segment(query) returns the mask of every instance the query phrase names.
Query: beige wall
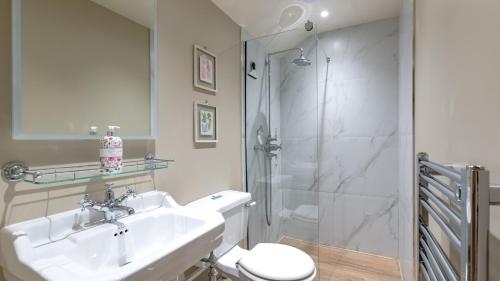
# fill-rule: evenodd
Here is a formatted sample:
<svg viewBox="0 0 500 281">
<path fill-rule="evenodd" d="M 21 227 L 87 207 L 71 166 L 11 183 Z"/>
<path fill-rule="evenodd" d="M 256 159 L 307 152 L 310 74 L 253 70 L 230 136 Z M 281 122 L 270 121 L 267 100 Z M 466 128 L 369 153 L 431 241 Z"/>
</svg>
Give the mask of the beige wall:
<svg viewBox="0 0 500 281">
<path fill-rule="evenodd" d="M 500 37 L 498 31 L 500 24 L 500 2 L 492 0 L 461 1 L 451 0 L 438 1 L 432 0 L 416 1 L 416 60 L 415 95 L 416 117 L 415 123 L 416 151 L 427 151 L 433 160 L 445 163 L 464 163 L 481 164 L 491 171 L 491 180 L 494 184 L 500 182 L 500 94 L 499 72 L 500 60 Z M 500 212 L 498 208 L 492 208 L 493 213 L 491 224 L 493 234 L 490 238 L 490 250 L 492 257 L 490 264 L 491 280 L 500 280 L 500 270 L 498 266 L 500 251 Z"/>
<path fill-rule="evenodd" d="M 184 203 L 196 198 L 229 188 L 241 189 L 241 168 L 240 67 L 240 28 L 227 16 L 208 0 L 159 1 L 159 84 L 158 117 L 159 137 L 157 145 L 157 155 L 177 160 L 175 166 L 168 170 L 159 172 L 157 178 L 157 185 L 170 191 L 175 198 Z M 219 90 L 216 95 L 203 93 L 193 88 L 193 67 L 192 62 L 193 44 L 204 46 L 217 55 L 218 63 L 218 84 Z M 193 146 L 193 100 L 206 100 L 218 106 L 218 128 L 219 141 L 216 146 L 209 145 Z"/>
<path fill-rule="evenodd" d="M 147 151 L 155 152 L 159 157 L 173 159 L 178 162 L 171 168 L 156 172 L 155 181 L 159 189 L 169 191 L 181 204 L 220 190 L 230 188 L 241 189 L 240 81 L 240 28 L 208 0 L 192 0 L 174 1 L 160 0 L 159 7 L 159 98 L 158 102 L 159 118 L 159 135 L 157 141 L 125 141 L 125 157 L 143 157 Z M 94 141 L 12 141 L 11 136 L 11 118 L 10 21 L 10 0 L 0 0 L 0 164 L 16 159 L 23 160 L 33 165 L 49 165 L 90 161 L 95 161 L 98 156 L 98 144 Z M 85 192 L 95 192 L 94 196 L 102 195 L 102 183 L 47 188 L 25 184 L 10 184 L 0 179 L 0 224 L 5 225 L 74 208 Z M 207 47 L 219 56 L 219 91 L 216 96 L 200 93 L 192 88 L 192 47 L 195 43 Z M 216 147 L 194 147 L 193 142 L 193 103 L 194 99 L 206 99 L 217 105 L 220 112 L 219 132 L 220 140 Z M 140 183 L 139 191 L 144 191 L 152 188 L 150 176 L 125 179 L 119 183 Z"/>
</svg>

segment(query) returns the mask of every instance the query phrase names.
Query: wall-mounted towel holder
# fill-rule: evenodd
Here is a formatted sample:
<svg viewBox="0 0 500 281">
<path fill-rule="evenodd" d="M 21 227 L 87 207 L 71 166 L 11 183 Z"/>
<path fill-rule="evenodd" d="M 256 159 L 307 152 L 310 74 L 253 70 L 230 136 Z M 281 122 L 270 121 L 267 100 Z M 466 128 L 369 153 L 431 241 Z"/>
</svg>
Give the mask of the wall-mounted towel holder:
<svg viewBox="0 0 500 281">
<path fill-rule="evenodd" d="M 454 166 L 447 166 L 431 162 L 427 153 L 419 153 L 417 158 L 418 206 L 418 231 L 419 280 L 432 281 L 486 281 L 488 277 L 488 248 L 489 218 L 490 192 L 494 201 L 498 202 L 497 189 L 495 188 L 490 190 L 489 173 L 484 167 L 471 165 Z M 433 231 L 439 230 L 445 234 L 450 245 L 450 251 L 445 251 Z M 458 262 L 453 263 L 450 257 L 451 251 L 459 254 Z"/>
</svg>

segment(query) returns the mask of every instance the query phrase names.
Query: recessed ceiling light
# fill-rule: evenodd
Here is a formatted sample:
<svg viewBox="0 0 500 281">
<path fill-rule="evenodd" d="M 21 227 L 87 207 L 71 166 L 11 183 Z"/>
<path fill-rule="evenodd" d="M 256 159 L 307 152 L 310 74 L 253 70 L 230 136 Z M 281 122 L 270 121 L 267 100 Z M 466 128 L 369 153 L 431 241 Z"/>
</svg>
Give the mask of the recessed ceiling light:
<svg viewBox="0 0 500 281">
<path fill-rule="evenodd" d="M 329 14 L 328 10 L 323 10 L 320 14 L 321 17 L 325 18 L 329 16 Z"/>
</svg>

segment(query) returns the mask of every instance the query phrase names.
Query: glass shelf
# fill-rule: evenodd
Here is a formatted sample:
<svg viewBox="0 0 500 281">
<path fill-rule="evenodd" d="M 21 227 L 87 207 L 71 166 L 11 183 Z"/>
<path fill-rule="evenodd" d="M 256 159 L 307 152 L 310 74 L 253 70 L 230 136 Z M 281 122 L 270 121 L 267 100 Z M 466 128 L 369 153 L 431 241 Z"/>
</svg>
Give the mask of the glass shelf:
<svg viewBox="0 0 500 281">
<path fill-rule="evenodd" d="M 154 159 L 132 159 L 132 160 L 123 160 L 123 167 L 121 172 L 115 173 L 101 172 L 101 167 L 100 163 L 95 163 L 81 164 L 57 167 L 44 168 L 27 168 L 24 172 L 24 176 L 23 180 L 30 183 L 42 185 L 66 183 L 77 183 L 98 180 L 104 180 L 110 178 L 121 177 L 134 174 L 147 173 L 155 170 L 167 168 L 176 161 L 172 160 Z"/>
</svg>

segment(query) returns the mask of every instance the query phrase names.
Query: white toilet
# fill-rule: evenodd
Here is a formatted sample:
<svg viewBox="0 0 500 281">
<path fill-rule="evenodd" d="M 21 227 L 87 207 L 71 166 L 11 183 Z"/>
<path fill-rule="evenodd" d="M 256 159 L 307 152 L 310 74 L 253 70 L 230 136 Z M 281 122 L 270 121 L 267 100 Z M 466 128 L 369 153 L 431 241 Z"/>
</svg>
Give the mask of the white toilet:
<svg viewBox="0 0 500 281">
<path fill-rule="evenodd" d="M 248 208 L 247 204 L 252 199 L 249 193 L 227 190 L 202 198 L 187 205 L 187 207 L 218 211 L 224 216 L 225 222 L 225 230 L 223 236 L 223 242 L 218 248 L 214 250 L 214 254 L 217 259 L 217 268 L 221 270 L 233 280 L 241 280 L 264 281 L 274 280 L 285 281 L 307 281 L 314 280 L 316 276 L 316 270 L 315 265 L 311 257 L 299 249 L 290 246 L 274 243 L 260 243 L 250 250 L 243 249 L 237 245 L 246 237 L 248 218 Z"/>
</svg>

